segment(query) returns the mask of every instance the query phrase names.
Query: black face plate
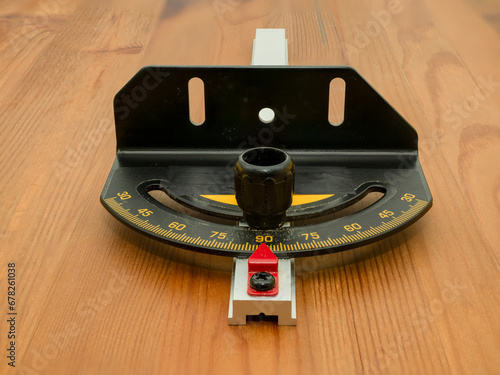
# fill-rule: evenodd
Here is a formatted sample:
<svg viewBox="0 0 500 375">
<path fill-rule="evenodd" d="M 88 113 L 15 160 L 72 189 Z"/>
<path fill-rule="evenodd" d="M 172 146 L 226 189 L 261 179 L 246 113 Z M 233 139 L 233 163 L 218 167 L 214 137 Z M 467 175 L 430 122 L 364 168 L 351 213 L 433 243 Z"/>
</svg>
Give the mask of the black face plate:
<svg viewBox="0 0 500 375">
<path fill-rule="evenodd" d="M 148 67 L 140 70 L 115 98 L 115 114 L 117 141 L 117 156 L 101 196 L 102 203 L 116 218 L 131 227 L 158 240 L 186 249 L 227 256 L 249 255 L 264 241 L 280 257 L 310 256 L 345 250 L 378 240 L 406 227 L 422 216 L 431 206 L 432 198 L 418 160 L 416 131 L 356 72 L 348 67 L 287 67 Z M 160 203 L 147 193 L 152 190 L 162 190 L 179 203 L 210 216 L 241 220 L 242 212 L 234 202 L 233 168 L 240 153 L 255 146 L 271 146 L 285 150 L 294 159 L 296 171 L 294 203 L 286 213 L 291 224 L 274 230 L 256 230 L 245 226 L 222 224 L 204 220 L 174 210 Z M 346 217 L 309 225 L 294 225 L 298 220 L 324 216 L 353 203 L 372 190 L 384 192 L 383 198 L 367 208 Z M 346 84 L 344 122 L 339 126 L 332 126 L 328 121 L 329 84 L 333 78 L 342 78 Z M 204 81 L 206 121 L 200 126 L 193 125 L 189 119 L 188 82 L 195 76 Z M 264 107 L 273 108 L 277 118 L 270 124 L 262 124 L 257 115 Z"/>
</svg>

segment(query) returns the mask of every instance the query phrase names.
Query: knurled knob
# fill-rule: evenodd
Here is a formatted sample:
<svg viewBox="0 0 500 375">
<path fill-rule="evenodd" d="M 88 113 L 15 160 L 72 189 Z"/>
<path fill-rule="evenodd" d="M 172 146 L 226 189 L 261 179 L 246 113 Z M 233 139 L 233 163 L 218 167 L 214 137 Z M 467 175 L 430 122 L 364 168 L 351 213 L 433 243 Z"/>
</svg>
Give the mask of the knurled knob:
<svg viewBox="0 0 500 375">
<path fill-rule="evenodd" d="M 294 188 L 294 176 L 295 168 L 291 157 L 285 152 L 277 148 L 265 147 L 258 147 L 246 151 L 239 155 L 235 170 L 235 193 L 237 202 L 244 214 L 244 219 L 250 227 L 258 229 L 271 229 L 279 227 L 285 222 L 287 209 L 291 206 Z"/>
</svg>

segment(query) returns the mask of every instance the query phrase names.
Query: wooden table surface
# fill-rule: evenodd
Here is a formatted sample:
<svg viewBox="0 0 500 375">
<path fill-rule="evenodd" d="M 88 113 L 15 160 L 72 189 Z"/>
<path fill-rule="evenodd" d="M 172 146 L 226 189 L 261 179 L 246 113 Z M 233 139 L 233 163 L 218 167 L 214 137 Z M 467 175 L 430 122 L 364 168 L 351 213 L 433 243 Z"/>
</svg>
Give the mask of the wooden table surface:
<svg viewBox="0 0 500 375">
<path fill-rule="evenodd" d="M 1 142 L 0 289 L 0 374 L 184 374 L 188 373 L 297 374 L 381 373 L 386 374 L 500 374 L 500 290 L 499 283 L 500 221 L 500 3 L 495 0 L 328 1 L 324 0 L 141 0 L 0 0 L 0 138 Z M 287 327 L 268 322 L 228 327 L 227 316 L 232 259 L 190 253 L 168 247 L 131 231 L 110 216 L 99 203 L 99 195 L 116 154 L 112 102 L 114 94 L 144 65 L 249 65 L 255 28 L 286 28 L 290 65 L 352 65 L 418 130 L 421 162 L 434 197 L 434 206 L 426 216 L 410 228 L 376 244 L 338 254 L 297 260 L 297 327 Z M 7 272 L 9 262 L 16 264 L 15 368 L 9 367 Z"/>
</svg>

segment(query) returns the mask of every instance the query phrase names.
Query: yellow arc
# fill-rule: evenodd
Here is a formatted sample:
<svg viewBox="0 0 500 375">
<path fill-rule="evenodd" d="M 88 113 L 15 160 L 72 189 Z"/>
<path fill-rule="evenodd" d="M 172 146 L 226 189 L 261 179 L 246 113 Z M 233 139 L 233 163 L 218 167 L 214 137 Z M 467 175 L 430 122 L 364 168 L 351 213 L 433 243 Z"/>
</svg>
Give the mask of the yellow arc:
<svg viewBox="0 0 500 375">
<path fill-rule="evenodd" d="M 294 194 L 293 197 L 292 206 L 302 205 L 315 202 L 332 197 L 335 194 Z M 236 200 L 235 195 L 225 194 L 227 195 L 201 195 L 201 197 L 222 203 L 233 205 L 238 205 Z"/>
</svg>

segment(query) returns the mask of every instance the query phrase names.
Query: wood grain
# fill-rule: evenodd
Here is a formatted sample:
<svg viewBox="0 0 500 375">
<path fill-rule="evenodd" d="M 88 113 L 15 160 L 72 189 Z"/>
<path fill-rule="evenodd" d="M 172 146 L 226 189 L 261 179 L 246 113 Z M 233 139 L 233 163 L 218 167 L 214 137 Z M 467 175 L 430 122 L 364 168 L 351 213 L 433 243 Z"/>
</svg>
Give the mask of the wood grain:
<svg viewBox="0 0 500 375">
<path fill-rule="evenodd" d="M 0 140 L 1 190 L 0 221 L 0 281 L 2 290 L 0 348 L 7 348 L 7 262 L 17 263 L 17 368 L 9 368 L 4 354 L 0 362 L 0 374 L 183 374 L 258 373 L 297 374 L 372 373 L 395 374 L 500 374 L 500 230 L 500 64 L 500 6 L 497 1 L 461 0 L 347 1 L 305 0 L 188 0 L 96 1 L 90 0 L 0 1 Z M 115 155 L 112 97 L 141 66 L 150 64 L 249 65 L 256 27 L 285 27 L 289 45 L 289 60 L 292 65 L 352 65 L 418 130 L 421 161 L 434 197 L 434 207 L 421 221 L 391 238 L 352 251 L 297 261 L 297 327 L 279 327 L 268 321 L 235 328 L 227 325 L 231 259 L 188 253 L 144 238 L 115 221 L 99 204 L 99 195 Z"/>
</svg>

